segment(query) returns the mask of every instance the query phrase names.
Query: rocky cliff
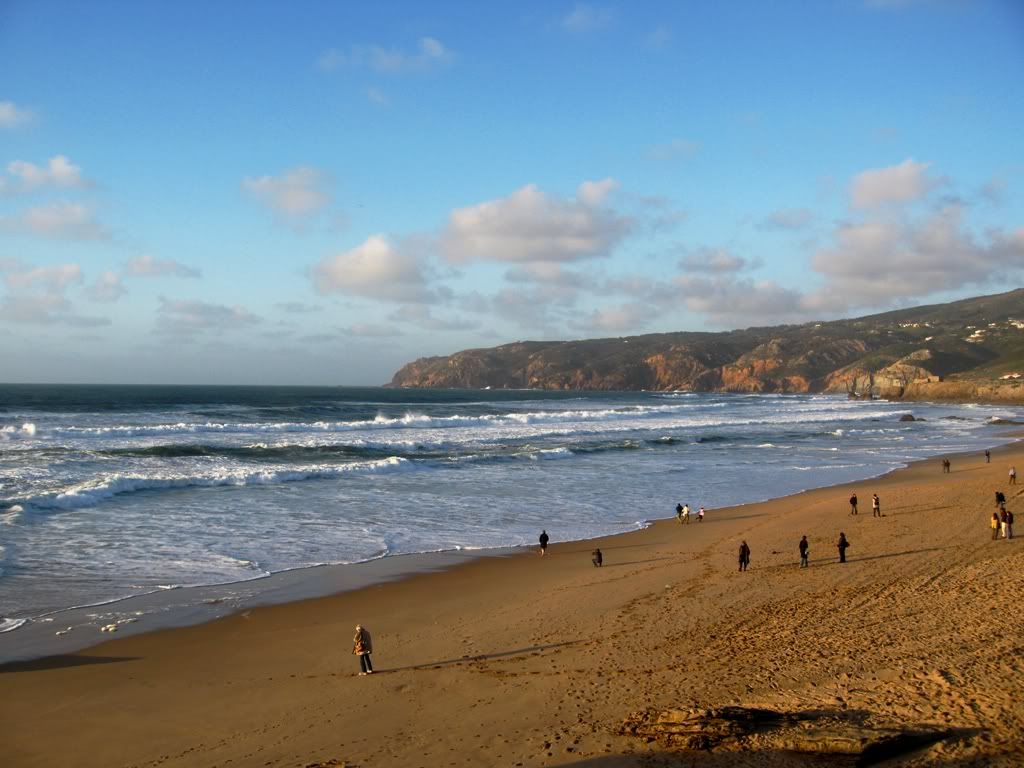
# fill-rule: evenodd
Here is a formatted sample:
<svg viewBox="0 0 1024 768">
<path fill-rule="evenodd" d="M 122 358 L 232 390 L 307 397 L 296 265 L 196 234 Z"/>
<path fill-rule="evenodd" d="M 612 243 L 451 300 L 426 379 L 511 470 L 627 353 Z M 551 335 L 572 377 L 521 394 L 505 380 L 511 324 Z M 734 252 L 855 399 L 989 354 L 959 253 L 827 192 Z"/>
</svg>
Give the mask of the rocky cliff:
<svg viewBox="0 0 1024 768">
<path fill-rule="evenodd" d="M 1024 373 L 1024 288 L 1007 293 L 847 320 L 710 333 L 686 332 L 576 341 L 518 342 L 493 348 L 464 350 L 448 356 L 422 358 L 401 368 L 390 383 L 396 387 L 476 388 L 526 388 L 572 390 L 666 390 L 780 393 L 797 392 L 830 392 L 889 397 L 1024 402 L 1024 387 L 1013 376 Z"/>
</svg>

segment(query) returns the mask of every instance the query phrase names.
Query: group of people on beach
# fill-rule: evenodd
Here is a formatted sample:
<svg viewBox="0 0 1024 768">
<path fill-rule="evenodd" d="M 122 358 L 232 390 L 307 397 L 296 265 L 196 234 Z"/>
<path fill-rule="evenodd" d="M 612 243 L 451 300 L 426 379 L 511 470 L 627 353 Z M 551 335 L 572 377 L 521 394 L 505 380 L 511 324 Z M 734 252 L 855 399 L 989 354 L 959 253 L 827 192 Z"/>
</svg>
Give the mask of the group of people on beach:
<svg viewBox="0 0 1024 768">
<path fill-rule="evenodd" d="M 996 490 L 995 495 L 996 510 L 993 514 L 991 519 L 992 537 L 993 541 L 999 538 L 1008 539 L 1013 538 L 1013 531 L 1014 517 L 1012 511 L 1006 510 L 1006 499 L 1005 495 L 1002 491 Z"/>
<path fill-rule="evenodd" d="M 880 503 L 880 499 L 876 493 L 873 493 L 871 502 L 872 506 L 872 517 L 882 517 Z M 858 515 L 858 497 L 854 492 L 849 499 L 850 509 L 850 515 Z"/>
<path fill-rule="evenodd" d="M 688 504 L 677 503 L 676 508 L 676 513 L 677 521 L 681 524 L 688 524 L 690 520 L 690 509 Z M 705 511 L 704 507 L 700 507 L 696 515 L 698 522 L 702 522 L 705 515 Z"/>
</svg>

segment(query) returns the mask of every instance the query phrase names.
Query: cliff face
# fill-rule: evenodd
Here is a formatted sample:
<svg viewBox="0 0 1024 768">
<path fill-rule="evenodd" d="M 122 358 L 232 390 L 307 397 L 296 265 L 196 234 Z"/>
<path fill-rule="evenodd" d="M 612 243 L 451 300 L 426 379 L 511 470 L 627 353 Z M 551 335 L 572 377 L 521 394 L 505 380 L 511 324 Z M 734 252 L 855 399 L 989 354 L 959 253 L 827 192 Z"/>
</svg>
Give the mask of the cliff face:
<svg viewBox="0 0 1024 768">
<path fill-rule="evenodd" d="M 1000 377 L 1024 371 L 1024 288 L 1008 293 L 848 320 L 717 333 L 676 333 L 563 342 L 518 342 L 488 349 L 465 350 L 449 356 L 422 358 L 406 365 L 395 374 L 390 386 L 452 388 L 525 388 L 571 390 L 672 390 L 782 393 L 825 392 L 923 399 L 984 399 L 995 402 L 1024 402 L 1024 385 L 1000 384 Z"/>
</svg>

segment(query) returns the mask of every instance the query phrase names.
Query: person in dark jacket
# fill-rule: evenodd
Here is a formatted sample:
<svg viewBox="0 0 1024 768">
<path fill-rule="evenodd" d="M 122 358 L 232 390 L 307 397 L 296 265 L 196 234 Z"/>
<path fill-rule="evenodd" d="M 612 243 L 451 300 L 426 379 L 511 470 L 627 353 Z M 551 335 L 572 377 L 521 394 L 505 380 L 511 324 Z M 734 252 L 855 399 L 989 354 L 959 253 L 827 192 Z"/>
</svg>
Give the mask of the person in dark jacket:
<svg viewBox="0 0 1024 768">
<path fill-rule="evenodd" d="M 745 571 L 749 565 L 750 559 L 750 549 L 745 540 L 743 540 L 739 548 L 739 571 Z"/>
<path fill-rule="evenodd" d="M 603 555 L 600 549 L 596 548 L 592 553 L 592 562 L 595 567 L 601 567 L 603 564 Z"/>
<path fill-rule="evenodd" d="M 853 515 L 857 515 L 858 511 L 857 507 L 858 501 L 856 493 L 853 493 L 850 498 L 849 501 L 851 509 L 850 514 Z"/>
<path fill-rule="evenodd" d="M 805 534 L 799 542 L 800 562 L 800 567 L 804 568 L 808 567 L 808 557 L 809 543 Z"/>
<path fill-rule="evenodd" d="M 540 553 L 543 557 L 546 553 L 547 545 L 548 545 L 549 537 L 545 530 L 543 530 L 539 537 Z"/>
<path fill-rule="evenodd" d="M 880 511 L 880 500 L 877 494 L 872 494 L 872 511 L 873 517 L 881 517 L 882 515 Z"/>
<path fill-rule="evenodd" d="M 372 674 L 373 670 L 370 655 L 372 652 L 372 640 L 368 631 L 360 625 L 356 625 L 355 630 L 355 635 L 353 641 L 353 654 L 359 656 L 361 670 L 359 674 L 362 675 Z"/>
<path fill-rule="evenodd" d="M 997 490 L 995 493 L 995 501 L 996 507 L 1001 508 L 1005 506 L 1005 496 L 1002 492 Z"/>
<path fill-rule="evenodd" d="M 843 532 L 841 532 L 837 545 L 839 556 L 839 563 L 846 563 L 846 550 L 850 545 Z"/>
</svg>

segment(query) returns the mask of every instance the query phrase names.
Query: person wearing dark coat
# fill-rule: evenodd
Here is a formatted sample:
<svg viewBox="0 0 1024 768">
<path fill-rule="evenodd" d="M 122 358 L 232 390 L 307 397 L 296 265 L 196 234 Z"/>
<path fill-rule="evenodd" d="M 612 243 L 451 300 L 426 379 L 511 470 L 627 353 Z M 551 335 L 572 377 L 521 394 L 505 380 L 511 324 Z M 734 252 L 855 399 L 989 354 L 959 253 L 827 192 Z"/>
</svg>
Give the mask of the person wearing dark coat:
<svg viewBox="0 0 1024 768">
<path fill-rule="evenodd" d="M 745 571 L 749 565 L 750 559 L 750 549 L 745 540 L 743 540 L 739 548 L 739 571 Z"/>
<path fill-rule="evenodd" d="M 1005 495 L 1000 491 L 995 491 L 995 502 L 997 507 L 1002 508 L 1005 504 Z"/>
<path fill-rule="evenodd" d="M 539 537 L 540 553 L 542 556 L 546 554 L 547 544 L 548 546 L 549 537 L 545 530 L 543 530 Z"/>
<path fill-rule="evenodd" d="M 372 674 L 373 670 L 370 655 L 372 652 L 372 640 L 368 631 L 360 625 L 356 625 L 355 634 L 353 641 L 353 654 L 359 656 L 361 670 L 359 674 L 362 675 Z"/>
<path fill-rule="evenodd" d="M 858 511 L 857 507 L 858 501 L 856 493 L 851 495 L 849 501 L 851 509 L 850 515 L 857 515 Z"/>
<path fill-rule="evenodd" d="M 804 568 L 808 567 L 808 554 L 809 544 L 806 535 L 804 535 L 798 544 L 800 555 L 800 567 Z"/>
<path fill-rule="evenodd" d="M 592 553 L 592 562 L 595 567 L 601 567 L 603 564 L 603 555 L 600 549 L 596 548 Z"/>
<path fill-rule="evenodd" d="M 843 532 L 841 532 L 837 545 L 839 556 L 839 563 L 846 563 L 846 550 L 850 545 Z"/>
</svg>

